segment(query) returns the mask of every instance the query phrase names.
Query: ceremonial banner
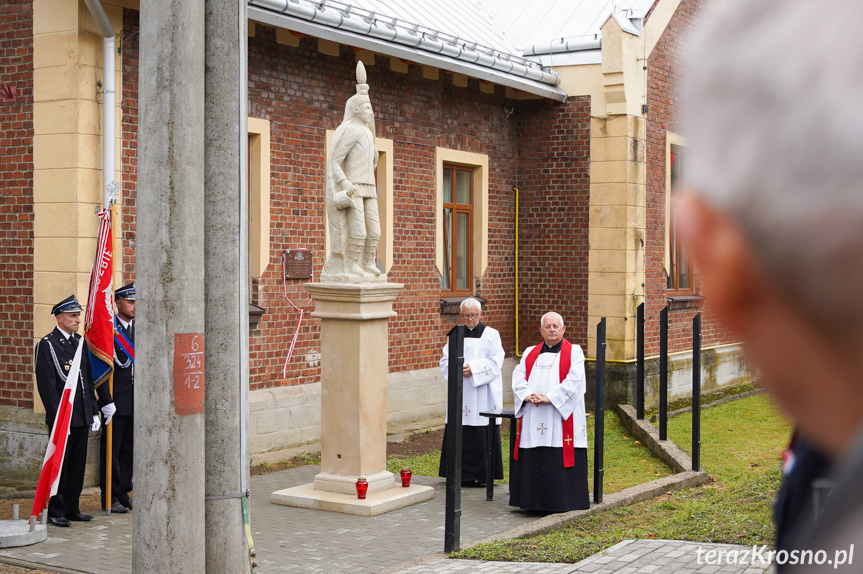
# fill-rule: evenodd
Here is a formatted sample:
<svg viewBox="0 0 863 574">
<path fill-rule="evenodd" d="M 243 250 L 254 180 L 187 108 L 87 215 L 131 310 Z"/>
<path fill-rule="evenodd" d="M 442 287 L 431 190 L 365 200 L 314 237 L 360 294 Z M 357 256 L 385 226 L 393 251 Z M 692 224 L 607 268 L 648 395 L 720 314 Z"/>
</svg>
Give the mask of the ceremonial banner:
<svg viewBox="0 0 863 574">
<path fill-rule="evenodd" d="M 69 371 L 55 418 L 37 485 L 31 516 L 38 515 L 40 511 L 46 507 L 49 499 L 57 493 L 65 452 L 66 445 L 75 396 L 75 387 L 79 382 L 79 375 L 83 345 L 79 344 Z"/>
<path fill-rule="evenodd" d="M 106 381 L 113 372 L 114 313 L 113 288 L 113 252 L 110 209 L 104 209 L 99 212 L 100 225 L 95 259 L 91 272 L 84 328 L 91 369 L 96 389 Z"/>
</svg>

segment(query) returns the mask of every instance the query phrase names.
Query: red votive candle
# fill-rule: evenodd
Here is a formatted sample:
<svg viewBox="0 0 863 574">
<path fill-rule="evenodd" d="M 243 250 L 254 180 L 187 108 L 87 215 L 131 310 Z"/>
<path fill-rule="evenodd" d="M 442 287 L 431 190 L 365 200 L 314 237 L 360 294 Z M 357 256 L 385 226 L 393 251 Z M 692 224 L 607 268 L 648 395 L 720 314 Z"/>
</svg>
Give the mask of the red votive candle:
<svg viewBox="0 0 863 574">
<path fill-rule="evenodd" d="M 411 468 L 405 467 L 400 471 L 400 475 L 403 487 L 409 487 L 411 479 L 412 473 Z"/>
<path fill-rule="evenodd" d="M 359 499 L 365 499 L 368 488 L 368 483 L 365 477 L 359 477 L 356 483 L 356 487 L 357 495 Z"/>
</svg>

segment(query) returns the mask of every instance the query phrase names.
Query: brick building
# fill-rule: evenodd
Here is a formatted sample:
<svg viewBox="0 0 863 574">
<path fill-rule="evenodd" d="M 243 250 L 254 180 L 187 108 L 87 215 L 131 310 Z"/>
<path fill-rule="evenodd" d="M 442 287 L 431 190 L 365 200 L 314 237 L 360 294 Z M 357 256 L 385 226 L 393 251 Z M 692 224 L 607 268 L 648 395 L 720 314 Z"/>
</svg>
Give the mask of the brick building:
<svg viewBox="0 0 863 574">
<path fill-rule="evenodd" d="M 638 0 L 573 4 L 558 0 L 524 11 L 515 0 L 397 4 L 382 0 L 329 2 L 253 0 L 249 4 L 248 71 L 251 451 L 256 458 L 320 437 L 319 323 L 306 315 L 286 377 L 281 371 L 298 316 L 283 295 L 302 305 L 307 298 L 302 279 L 282 279 L 282 256 L 288 249 L 310 249 L 317 274 L 327 254 L 324 196 L 327 143 L 344 115 L 344 101 L 353 93 L 356 61 L 366 64 L 381 160 L 377 172 L 383 226 L 377 261 L 392 282 L 404 283 L 390 326 L 389 422 L 442 417 L 446 387 L 436 368 L 444 336 L 457 319 L 457 301 L 471 294 L 487 301 L 486 322 L 500 330 L 510 370 L 520 350 L 539 341 L 540 314 L 553 309 L 565 316 L 568 339 L 595 355 L 595 324 L 607 316 L 612 397 L 626 399 L 634 376 L 636 306 L 646 302 L 649 357 L 658 354 L 658 310 L 670 305 L 673 392 L 685 393 L 691 316 L 704 310 L 707 384 L 729 384 L 747 378 L 737 345 L 712 319 L 666 215 L 686 164 L 677 97 L 683 36 L 697 19 L 701 0 Z M 0 120 L 0 182 L 0 238 L 0 458 L 9 475 L 27 481 L 41 460 L 45 437 L 33 376 L 32 349 L 36 339 L 53 327 L 50 305 L 74 291 L 84 301 L 97 226 L 93 211 L 101 196 L 101 39 L 84 3 L 77 0 L 13 0 L 0 7 L 0 83 L 4 88 Z M 117 178 L 121 183 L 115 284 L 135 279 L 138 78 L 139 18 L 137 0 L 103 1 L 117 33 Z M 461 19 L 446 16 L 458 6 Z"/>
</svg>

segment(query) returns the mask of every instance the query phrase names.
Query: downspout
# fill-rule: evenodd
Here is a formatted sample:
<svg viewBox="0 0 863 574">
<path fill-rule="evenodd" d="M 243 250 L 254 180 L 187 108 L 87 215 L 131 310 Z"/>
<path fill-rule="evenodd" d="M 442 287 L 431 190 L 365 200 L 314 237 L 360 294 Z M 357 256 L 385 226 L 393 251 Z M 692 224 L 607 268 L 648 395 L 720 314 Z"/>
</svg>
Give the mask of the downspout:
<svg viewBox="0 0 863 574">
<path fill-rule="evenodd" d="M 521 358 L 522 354 L 519 343 L 519 254 L 519 190 L 516 186 L 512 186 L 515 193 L 515 356 Z"/>
<path fill-rule="evenodd" d="M 115 69 L 116 37 L 113 26 L 103 8 L 99 0 L 84 0 L 103 37 L 103 208 L 107 208 L 113 203 L 116 192 L 115 185 L 115 156 L 116 134 L 115 109 L 116 104 Z"/>
</svg>

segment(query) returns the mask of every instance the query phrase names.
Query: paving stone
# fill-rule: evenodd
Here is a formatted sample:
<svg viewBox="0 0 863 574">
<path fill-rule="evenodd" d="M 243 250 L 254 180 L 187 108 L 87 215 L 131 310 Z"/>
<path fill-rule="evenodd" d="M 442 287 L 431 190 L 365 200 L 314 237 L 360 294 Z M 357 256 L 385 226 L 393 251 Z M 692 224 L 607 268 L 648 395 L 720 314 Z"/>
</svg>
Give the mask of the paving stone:
<svg viewBox="0 0 863 574">
<path fill-rule="evenodd" d="M 415 482 L 435 487 L 435 499 L 374 517 L 363 517 L 273 505 L 268 501 L 272 491 L 312 482 L 319 470 L 318 466 L 308 466 L 251 478 L 251 526 L 261 572 L 310 574 L 340 572 L 374 573 L 389 570 L 443 550 L 444 530 L 445 479 L 415 476 Z M 697 565 L 697 549 L 730 551 L 747 549 L 739 546 L 663 540 L 625 540 L 576 564 L 518 563 L 437 559 L 402 570 L 406 574 L 492 573 L 497 574 L 571 574 L 577 572 L 596 574 L 666 574 L 763 574 L 765 567 L 749 565 Z M 131 572 L 132 513 L 105 516 L 99 512 L 91 523 L 74 523 L 71 528 L 48 527 L 48 540 L 32 546 L 0 550 L 0 555 L 47 566 L 65 567 L 93 574 L 127 574 Z M 534 521 L 538 518 L 507 506 L 506 487 L 496 487 L 494 501 L 485 501 L 485 489 L 462 489 L 461 545 Z"/>
</svg>

